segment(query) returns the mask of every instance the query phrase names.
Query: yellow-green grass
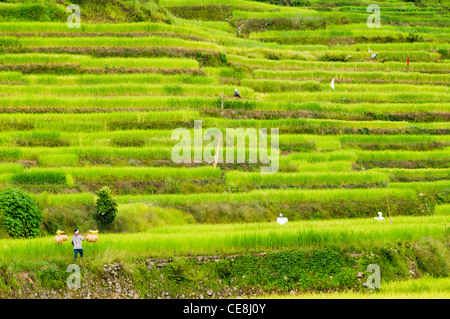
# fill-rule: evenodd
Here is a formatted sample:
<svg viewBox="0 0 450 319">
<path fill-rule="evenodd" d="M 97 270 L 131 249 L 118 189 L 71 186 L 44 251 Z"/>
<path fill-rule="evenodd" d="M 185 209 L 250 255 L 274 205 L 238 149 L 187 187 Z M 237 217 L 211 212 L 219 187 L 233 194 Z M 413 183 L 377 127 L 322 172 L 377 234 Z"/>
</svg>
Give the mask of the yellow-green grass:
<svg viewBox="0 0 450 319">
<path fill-rule="evenodd" d="M 88 85 L 64 86 L 50 86 L 44 85 L 22 86 L 16 86 L 12 87 L 6 86 L 0 86 L 0 94 L 4 96 L 25 95 L 54 96 L 104 96 L 108 97 L 113 96 L 168 96 L 172 95 L 181 96 L 211 96 L 218 97 L 222 92 L 229 93 L 225 95 L 231 96 L 234 92 L 234 88 L 238 88 L 239 92 L 248 98 L 254 97 L 253 89 L 240 86 L 207 85 L 191 84 L 145 84 L 141 83 L 137 84 L 121 84 L 115 83 L 113 84 Z"/>
<path fill-rule="evenodd" d="M 253 298 L 274 299 L 446 299 L 450 298 L 450 278 L 443 278 L 424 277 L 417 279 L 412 279 L 399 281 L 383 282 L 380 284 L 380 288 L 373 291 L 361 292 L 347 291 L 327 293 L 326 292 L 318 293 L 285 294 L 279 295 L 275 294 L 261 295 Z"/>
<path fill-rule="evenodd" d="M 192 6 L 197 6 L 220 5 L 238 6 L 248 10 L 274 11 L 279 11 L 279 7 L 277 6 L 264 3 L 251 1 L 241 0 L 201 0 L 194 2 L 187 0 L 162 0 L 158 3 L 164 7 L 169 7 L 167 8 L 178 6 L 182 7 L 185 6 L 187 7 Z"/>
<path fill-rule="evenodd" d="M 186 40 L 177 38 L 161 37 L 154 36 L 152 37 L 137 37 L 133 38 L 119 37 L 106 37 L 36 37 L 18 38 L 18 45 L 25 47 L 52 47 L 56 48 L 65 47 L 135 47 L 176 47 L 202 49 L 213 50 L 217 50 L 218 48 L 217 44 L 211 42 Z"/>
<path fill-rule="evenodd" d="M 0 97 L 0 108 L 13 108 L 25 110 L 42 109 L 40 110 L 57 109 L 65 110 L 76 109 L 83 109 L 84 111 L 107 110 L 151 110 L 174 109 L 183 110 L 204 109 L 220 107 L 218 96 L 128 96 L 114 96 L 110 97 L 104 96 L 78 96 L 74 97 L 68 96 L 49 96 L 37 95 L 26 95 L 6 97 Z"/>
<path fill-rule="evenodd" d="M 116 258 L 169 256 L 177 255 L 223 253 L 242 253 L 290 249 L 298 247 L 322 247 L 328 245 L 336 245 L 349 248 L 380 245 L 402 241 L 416 241 L 424 237 L 441 238 L 448 236 L 450 217 L 440 215 L 421 217 L 394 217 L 392 225 L 386 217 L 384 221 L 377 221 L 373 219 L 365 219 L 289 222 L 284 225 L 279 225 L 274 221 L 270 223 L 237 224 L 219 225 L 194 225 L 163 227 L 157 227 L 142 233 L 116 234 L 100 234 L 98 243 L 84 243 L 85 254 L 89 258 L 94 258 L 109 254 L 113 254 Z M 38 258 L 45 259 L 59 257 L 70 258 L 72 247 L 66 242 L 61 245 L 56 244 L 51 236 L 27 240 L 19 239 L 0 239 L 0 253 L 5 260 L 16 260 L 20 258 Z"/>
<path fill-rule="evenodd" d="M 283 172 L 297 172 L 295 171 L 302 172 L 348 172 L 352 171 L 352 162 L 348 161 L 337 161 L 314 163 L 309 163 L 305 161 L 299 160 L 290 160 L 284 157 L 280 157 L 280 171 Z"/>
<path fill-rule="evenodd" d="M 203 37 L 208 37 L 209 34 L 199 28 L 195 28 L 191 26 L 181 25 L 172 25 L 165 23 L 152 22 L 130 23 L 116 23 L 110 24 L 97 23 L 99 24 L 82 23 L 80 28 L 68 28 L 66 23 L 50 22 L 27 22 L 4 22 L 0 23 L 0 28 L 1 32 L 10 33 L 43 32 L 63 32 L 68 34 L 73 33 L 129 33 L 152 32 L 168 32 L 176 34 L 184 34 L 191 35 L 194 31 L 196 35 Z"/>
<path fill-rule="evenodd" d="M 137 68 L 190 68 L 197 69 L 199 65 L 197 60 L 185 58 L 169 58 L 165 57 L 161 58 L 146 58 L 142 57 L 138 58 L 109 57 L 105 58 L 95 58 L 90 56 L 65 54 L 24 53 L 26 54 L 8 54 L 0 55 L 0 64 L 16 65 L 21 64 L 43 64 L 47 65 L 66 64 L 71 64 L 78 65 L 89 68 L 103 68 L 107 67 L 112 68 L 114 67 L 119 68 L 123 67 L 128 68 L 134 67 Z"/>
<path fill-rule="evenodd" d="M 294 153 L 286 155 L 286 158 L 292 160 L 302 160 L 310 163 L 332 161 L 338 160 L 359 161 L 413 161 L 424 160 L 447 161 L 450 154 L 448 150 L 430 151 L 371 151 L 349 150 L 337 150 L 339 151 L 328 152 Z"/>
<path fill-rule="evenodd" d="M 143 203 L 153 203 L 163 207 L 173 207 L 206 204 L 213 206 L 224 204 L 235 205 L 245 203 L 251 205 L 257 203 L 262 204 L 280 205 L 322 203 L 346 203 L 353 202 L 364 203 L 379 202 L 382 207 L 386 201 L 386 196 L 391 202 L 400 201 L 416 201 L 420 194 L 430 196 L 438 192 L 443 193 L 450 185 L 449 181 L 434 182 L 390 183 L 388 188 L 380 189 L 375 188 L 363 189 L 343 189 L 309 190 L 296 189 L 280 190 L 273 189 L 269 190 L 257 190 L 244 193 L 210 193 L 183 195 L 177 194 L 145 195 L 129 195 L 115 196 L 118 204 Z M 41 206 L 56 206 L 60 205 L 69 206 L 92 205 L 94 201 L 94 194 L 90 193 L 64 194 L 50 194 L 43 193 L 32 195 Z M 442 213 L 448 213 L 448 207 L 445 205 L 436 207 Z"/>
<path fill-rule="evenodd" d="M 346 25 L 329 25 L 323 30 L 278 30 L 264 31 L 251 33 L 249 37 L 253 39 L 271 39 L 284 38 L 307 37 L 322 37 L 326 38 L 335 37 L 353 37 L 364 36 L 369 38 L 372 36 L 384 37 L 389 36 L 395 38 L 401 34 L 405 39 L 408 35 L 408 31 L 404 29 L 403 30 L 389 25 L 384 25 L 383 29 L 373 28 L 374 29 L 367 28 L 367 25 L 363 24 L 348 24 Z M 441 43 L 425 42 L 407 43 L 394 43 L 384 44 L 372 43 L 351 45 L 351 48 L 357 48 L 361 49 L 370 46 L 374 50 L 378 50 L 386 48 L 392 50 L 398 50 L 399 48 L 408 49 L 428 49 L 437 48 Z M 445 38 L 445 34 L 449 35 L 444 30 L 440 29 L 443 34 L 416 31 L 416 34 L 421 36 L 426 39 Z"/>
<path fill-rule="evenodd" d="M 448 86 L 432 85 L 418 85 L 396 84 L 389 84 L 385 83 L 377 84 L 357 84 L 341 83 L 335 86 L 334 92 L 358 92 L 363 94 L 375 92 L 394 92 L 429 93 L 442 93 L 444 94 L 448 92 Z M 245 79 L 241 81 L 241 85 L 247 87 L 252 88 L 259 92 L 272 92 L 295 91 L 331 91 L 330 83 L 321 83 L 318 81 L 296 81 L 253 79 Z"/>
<path fill-rule="evenodd" d="M 398 200 L 402 201 L 415 200 L 419 192 L 415 188 L 413 184 L 410 189 L 407 183 L 399 183 L 402 184 L 407 184 L 403 187 L 388 188 L 382 189 L 377 188 L 361 189 L 344 189 L 322 190 L 309 190 L 293 189 L 285 190 L 273 189 L 252 191 L 245 193 L 228 193 L 214 194 L 210 193 L 185 195 L 138 195 L 134 196 L 124 195 L 117 198 L 120 203 L 126 203 L 142 201 L 145 202 L 156 202 L 160 205 L 165 206 L 172 206 L 195 205 L 199 203 L 215 205 L 219 204 L 258 203 L 262 204 L 267 203 L 301 204 L 314 203 L 340 203 L 357 202 L 361 203 L 368 202 L 376 202 L 385 203 L 387 195 L 392 202 Z M 432 190 L 448 188 L 449 181 L 447 181 L 432 183 L 423 183 L 424 194 L 428 195 L 427 188 Z"/>
<path fill-rule="evenodd" d="M 444 74 L 426 74 L 418 72 L 401 72 L 397 71 L 385 72 L 333 71 L 335 70 L 327 71 L 329 70 L 320 71 L 318 70 L 290 71 L 266 70 L 258 69 L 253 71 L 254 78 L 271 79 L 286 79 L 297 80 L 302 79 L 306 80 L 329 79 L 330 83 L 334 77 L 337 83 L 339 80 L 358 81 L 384 81 L 394 83 L 402 81 L 428 83 L 448 83 L 448 75 Z"/>
<path fill-rule="evenodd" d="M 107 161 L 117 159 L 134 159 L 147 161 L 156 160 L 172 160 L 172 149 L 171 143 L 164 143 L 164 145 L 159 146 L 155 144 L 150 146 L 135 146 L 125 147 L 111 146 L 107 147 L 94 145 L 90 146 L 86 146 L 50 147 L 44 147 L 40 146 L 32 147 L 16 147 L 12 148 L 7 146 L 0 147 L 0 160 L 4 162 L 9 162 L 21 160 L 39 160 L 42 156 L 55 155 L 73 155 L 95 159 L 102 158 Z M 310 164 L 323 162 L 338 161 L 360 162 L 360 164 L 374 164 L 384 162 L 410 163 L 414 161 L 436 168 L 448 168 L 449 151 L 365 151 L 351 150 L 330 152 L 310 152 L 294 153 L 282 156 L 281 160 L 285 162 L 294 161 L 304 161 Z M 236 163 L 237 151 L 245 153 L 245 162 L 251 164 L 257 164 L 250 162 L 250 156 L 261 154 L 259 149 L 254 148 L 250 148 L 238 145 L 232 147 L 222 148 L 223 154 L 219 163 L 226 163 L 226 158 L 227 154 L 234 154 L 234 163 Z M 192 162 L 196 153 L 206 156 L 210 154 L 215 155 L 213 148 L 209 149 L 205 148 L 209 146 L 204 144 L 204 148 L 194 147 L 186 151 Z M 260 163 L 260 157 L 255 159 Z M 184 151 L 180 151 L 182 156 Z"/>
<path fill-rule="evenodd" d="M 393 122 L 395 121 L 350 121 L 322 119 L 287 118 L 283 118 L 272 120 L 241 119 L 206 118 L 203 122 L 203 127 L 225 127 L 236 128 L 240 127 L 245 128 L 280 128 L 280 130 L 287 126 L 294 125 L 298 127 L 301 127 L 305 125 L 317 125 L 323 128 L 328 127 L 344 128 L 344 127 L 361 129 L 362 128 L 404 129 L 426 129 L 439 128 L 446 129 L 450 128 L 450 124 L 443 122 L 419 123 L 409 123 L 405 121 Z"/>
<path fill-rule="evenodd" d="M 384 173 L 389 175 L 390 180 L 394 179 L 395 180 L 422 179 L 426 181 L 450 180 L 450 169 L 373 169 L 369 171 L 375 171 Z"/>
<path fill-rule="evenodd" d="M 49 147 L 0 147 L 0 159 L 5 162 L 21 160 L 35 160 L 39 159 L 43 156 L 54 155 L 75 155 L 79 157 L 84 156 L 95 158 L 103 158 L 111 160 L 123 158 L 124 159 L 157 160 L 170 160 L 172 157 L 172 147 L 167 143 L 165 147 L 156 145 L 143 147 L 115 147 L 89 146 L 59 147 L 55 148 Z M 413 161 L 427 161 L 440 168 L 446 168 L 449 155 L 448 151 L 419 151 L 415 152 L 409 151 L 336 151 L 323 153 L 319 152 L 293 153 L 289 155 L 285 155 L 281 159 L 285 161 L 304 161 L 311 164 L 315 163 L 335 161 L 345 161 L 354 162 L 358 161 L 362 163 L 373 162 L 387 162 L 394 161 L 407 163 Z M 250 158 L 250 154 L 258 154 L 259 150 L 240 147 L 238 146 L 223 149 L 223 160 L 218 163 L 225 163 L 227 153 L 234 154 L 234 162 L 236 162 L 236 155 L 238 150 L 244 152 L 245 156 L 245 160 L 248 164 Z M 192 162 L 195 152 L 200 152 L 200 148 L 191 148 L 190 153 Z M 205 154 L 209 156 L 208 149 Z"/>
<path fill-rule="evenodd" d="M 168 109 L 184 110 L 203 109 L 220 109 L 220 94 L 213 96 L 115 96 L 108 97 L 102 96 L 78 96 L 74 97 L 68 96 L 45 96 L 36 95 L 4 96 L 0 97 L 0 109 L 6 110 L 23 111 L 46 110 L 56 112 L 66 112 L 74 109 L 85 112 L 92 110 L 106 110 L 110 111 L 125 110 L 138 110 L 142 111 Z M 373 93 L 369 100 L 374 102 L 368 103 L 363 100 L 356 101 L 359 103 L 349 103 L 359 99 L 360 95 L 353 93 L 346 94 L 340 93 L 341 99 L 329 92 L 325 94 L 320 103 L 312 102 L 319 93 L 310 95 L 309 99 L 305 97 L 296 98 L 292 101 L 280 99 L 289 97 L 271 96 L 271 101 L 256 100 L 224 100 L 226 109 L 226 103 L 230 103 L 230 108 L 244 109 L 290 111 L 301 110 L 344 113 L 348 113 L 360 115 L 374 112 L 379 114 L 396 112 L 405 113 L 448 112 L 450 103 L 435 101 L 431 94 L 423 94 L 424 99 L 432 99 L 430 103 L 414 103 L 413 98 L 404 93 L 402 97 L 403 103 L 376 103 L 376 94 Z M 224 98 L 232 98 L 234 91 L 223 91 Z M 354 126 L 361 126 L 366 123 L 360 121 L 347 121 Z M 403 122 L 392 122 L 384 121 L 391 126 L 400 127 Z M 383 97 L 385 102 L 393 100 L 399 92 L 388 97 Z M 311 119 L 286 119 L 290 121 L 319 121 Z M 430 123 L 417 123 L 416 126 L 433 125 Z M 216 123 L 222 119 L 215 119 Z M 258 123 L 263 121 L 259 120 L 254 122 Z M 438 99 L 442 99 L 441 94 Z"/>
<path fill-rule="evenodd" d="M 265 67 L 273 69 L 287 69 L 310 70 L 347 71 L 358 71 L 362 72 L 367 71 L 383 71 L 387 72 L 394 71 L 415 72 L 413 71 L 428 70 L 445 71 L 449 69 L 448 63 L 436 63 L 416 62 L 412 63 L 407 67 L 404 62 L 400 62 L 388 61 L 384 63 L 362 62 L 334 62 L 332 63 L 320 61 L 306 61 L 290 59 L 286 57 L 280 60 L 274 60 L 258 58 L 249 58 L 243 55 L 227 54 L 227 60 L 232 63 L 235 64 L 247 65 L 261 68 Z M 316 50 L 317 46 L 309 48 L 305 48 L 305 50 L 311 49 Z M 286 54 L 285 50 L 279 52 Z M 272 52 L 276 54 L 277 50 Z M 322 49 L 326 50 L 327 46 Z"/>
<path fill-rule="evenodd" d="M 57 132 L 83 132 L 84 129 L 83 124 L 91 124 L 95 128 L 98 123 L 103 130 L 108 130 L 108 125 L 118 121 L 122 122 L 138 123 L 142 122 L 153 123 L 160 121 L 167 123 L 169 122 L 190 121 L 193 123 L 194 119 L 201 119 L 201 115 L 198 111 L 184 110 L 179 110 L 175 111 L 131 112 L 84 113 L 84 114 L 77 113 L 73 114 L 55 113 L 50 113 L 28 114 L 24 113 L 6 114 L 4 113 L 0 114 L 0 122 L 4 125 L 10 125 L 14 123 L 20 123 L 31 126 L 37 130 L 48 130 L 48 125 L 60 123 L 62 125 L 58 128 Z"/>
<path fill-rule="evenodd" d="M 121 146 L 126 147 L 133 146 L 137 143 L 141 146 L 173 146 L 179 142 L 171 139 L 172 134 L 172 130 L 168 129 L 164 130 L 159 129 L 145 130 L 131 129 L 129 130 L 106 131 L 92 132 L 87 133 L 75 131 L 71 132 L 60 132 L 41 130 L 17 131 L 8 131 L 0 132 L 0 145 L 7 146 L 17 145 L 18 146 L 24 146 L 26 141 L 32 141 L 38 139 L 59 139 L 70 142 L 68 145 L 55 145 L 59 146 L 108 146 Z M 304 146 L 305 150 L 308 145 L 310 150 L 326 151 L 337 150 L 343 147 L 351 147 L 359 145 L 371 144 L 390 145 L 390 144 L 401 145 L 427 144 L 440 143 L 446 146 L 450 141 L 450 136 L 446 135 L 437 135 L 433 136 L 427 135 L 345 135 L 337 136 L 329 135 L 325 136 L 321 135 L 295 134 L 279 134 L 279 143 L 281 148 L 286 149 Z M 102 122 L 108 119 L 98 117 L 98 120 Z M 189 128 L 192 137 L 195 129 Z M 45 144 L 39 144 L 27 146 L 45 146 Z M 226 129 L 222 129 L 222 134 L 226 134 Z M 160 115 L 155 111 L 155 118 Z M 210 141 L 203 141 L 204 146 Z M 92 119 L 92 117 L 87 116 L 86 119 Z M 49 122 L 51 117 L 46 117 Z M 161 121 L 166 120 L 162 116 Z M 267 140 L 270 141 L 270 135 Z"/>
<path fill-rule="evenodd" d="M 168 179 L 197 180 L 212 179 L 218 179 L 221 175 L 220 169 L 211 167 L 185 168 L 155 167 L 118 167 L 96 166 L 91 166 L 87 167 L 65 167 L 58 169 L 36 168 L 27 168 L 18 174 L 28 174 L 50 172 L 62 172 L 73 177 L 77 181 L 113 181 L 134 180 L 143 181 L 147 180 L 152 181 L 158 181 Z"/>
<path fill-rule="evenodd" d="M 264 94 L 261 99 L 268 101 L 273 101 L 288 100 L 292 102 L 321 101 L 348 103 L 352 103 L 371 102 L 375 104 L 382 103 L 423 103 L 438 102 L 446 103 L 450 102 L 450 94 L 434 92 L 427 93 L 405 92 L 400 93 L 396 92 L 387 92 L 383 91 L 377 92 L 375 87 L 370 92 L 364 91 L 338 91 L 334 92 L 330 87 L 330 91 L 320 92 L 303 92 L 301 94 L 290 92 Z"/>
<path fill-rule="evenodd" d="M 275 188 L 294 187 L 329 186 L 363 184 L 378 184 L 387 183 L 389 175 L 381 171 L 353 172 L 322 172 L 318 171 L 314 172 L 283 173 L 265 174 L 246 172 L 230 171 L 225 174 L 227 183 L 235 187 L 254 188 Z"/>
<path fill-rule="evenodd" d="M 55 97 L 43 97 L 36 96 L 28 98 L 18 97 L 0 98 L 0 103 L 4 102 L 4 107 L 34 107 L 77 108 L 85 107 L 93 110 L 104 107 L 109 108 L 126 108 L 149 107 L 150 103 L 154 103 L 155 112 L 144 111 L 138 112 L 118 112 L 78 114 L 63 114 L 55 113 L 33 114 L 0 114 L 0 124 L 3 130 L 10 130 L 15 124 L 22 123 L 36 130 L 71 132 L 83 131 L 88 124 L 93 127 L 89 131 L 120 130 L 123 125 L 128 129 L 136 129 L 138 124 L 148 128 L 162 129 L 161 128 L 173 129 L 181 126 L 177 121 L 190 122 L 189 126 L 181 125 L 187 128 L 192 127 L 195 120 L 202 120 L 202 128 L 218 128 L 222 129 L 231 128 L 253 128 L 257 130 L 261 128 L 267 128 L 270 134 L 270 128 L 280 128 L 280 135 L 284 129 L 300 129 L 305 126 L 320 129 L 333 129 L 339 132 L 347 128 L 356 129 L 386 129 L 409 130 L 417 134 L 424 134 L 423 130 L 449 129 L 450 125 L 446 122 L 415 123 L 404 121 L 352 121 L 321 119 L 282 118 L 273 120 L 241 119 L 234 119 L 203 117 L 196 111 L 187 107 L 196 108 L 202 108 L 211 103 L 215 105 L 220 104 L 217 98 L 209 97 L 128 97 L 112 97 L 108 98 L 82 97 L 67 98 Z M 157 107 L 164 108 L 169 107 L 173 110 L 159 111 Z M 176 121 L 175 126 L 169 121 Z"/>
<path fill-rule="evenodd" d="M 338 136 L 335 136 L 335 138 L 344 144 L 361 143 L 375 143 L 379 144 L 396 143 L 403 143 L 407 144 L 420 143 L 445 142 L 449 142 L 450 136 L 446 135 L 441 136 L 419 135 L 392 135 L 388 136 L 384 135 L 342 135 Z"/>
<path fill-rule="evenodd" d="M 218 84 L 218 80 L 214 78 L 200 75 L 195 76 L 186 74 L 170 74 L 148 73 L 122 74 L 81 74 L 73 75 L 27 74 L 23 74 L 19 72 L 6 72 L 0 72 L 0 82 L 5 83 L 11 82 L 14 83 L 22 83 L 28 85 L 57 86 L 91 85 L 112 84 L 130 84 L 134 83 L 139 84 L 200 84 L 204 85 L 211 84 Z"/>
<path fill-rule="evenodd" d="M 440 112 L 445 113 L 450 111 L 450 103 L 377 103 L 376 105 L 373 103 L 353 103 L 349 104 L 324 102 L 320 104 L 319 110 L 326 112 L 346 112 L 352 114 L 361 114 L 376 113 L 380 114 L 393 113 L 417 113 Z M 297 106 L 292 103 L 290 109 L 301 109 L 302 104 L 297 104 Z"/>
</svg>

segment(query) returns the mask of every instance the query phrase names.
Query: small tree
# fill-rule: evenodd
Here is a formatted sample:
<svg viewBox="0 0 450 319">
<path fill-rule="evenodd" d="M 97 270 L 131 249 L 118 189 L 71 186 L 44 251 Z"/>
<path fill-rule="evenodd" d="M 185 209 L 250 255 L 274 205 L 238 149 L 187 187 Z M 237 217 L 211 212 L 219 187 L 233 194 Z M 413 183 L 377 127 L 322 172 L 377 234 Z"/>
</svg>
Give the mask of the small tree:
<svg viewBox="0 0 450 319">
<path fill-rule="evenodd" d="M 0 218 L 2 221 L 2 226 L 12 237 L 17 238 L 21 237 L 26 238 L 33 238 L 40 234 L 40 226 L 43 220 L 43 216 L 34 200 L 25 192 L 21 190 L 6 188 L 0 194 Z"/>
<path fill-rule="evenodd" d="M 99 222 L 102 227 L 107 226 L 113 222 L 117 213 L 117 204 L 111 194 L 110 190 L 106 185 L 95 194 L 99 197 L 96 202 L 96 218 Z"/>
</svg>

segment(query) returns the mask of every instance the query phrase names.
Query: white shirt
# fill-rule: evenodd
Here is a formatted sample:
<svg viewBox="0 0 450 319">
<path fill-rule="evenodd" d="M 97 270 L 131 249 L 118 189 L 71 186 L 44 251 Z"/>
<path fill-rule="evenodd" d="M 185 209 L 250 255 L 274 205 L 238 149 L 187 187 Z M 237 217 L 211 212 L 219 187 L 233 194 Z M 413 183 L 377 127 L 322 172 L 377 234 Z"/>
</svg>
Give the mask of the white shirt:
<svg viewBox="0 0 450 319">
<path fill-rule="evenodd" d="M 284 225 L 287 221 L 288 223 L 288 218 L 284 217 L 278 217 L 277 219 L 277 223 L 281 225 Z"/>
<path fill-rule="evenodd" d="M 74 249 L 82 249 L 82 245 L 81 241 L 85 239 L 80 235 L 74 235 L 71 240 L 74 245 Z"/>
</svg>

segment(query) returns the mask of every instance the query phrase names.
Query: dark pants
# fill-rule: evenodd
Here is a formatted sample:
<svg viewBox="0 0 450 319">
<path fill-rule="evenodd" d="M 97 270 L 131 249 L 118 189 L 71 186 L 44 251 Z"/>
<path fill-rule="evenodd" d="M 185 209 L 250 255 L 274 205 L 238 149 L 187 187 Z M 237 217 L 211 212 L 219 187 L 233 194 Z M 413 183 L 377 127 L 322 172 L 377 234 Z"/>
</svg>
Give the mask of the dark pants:
<svg viewBox="0 0 450 319">
<path fill-rule="evenodd" d="M 78 253 L 80 253 L 81 258 L 83 258 L 83 250 L 81 249 L 74 249 L 74 258 L 76 262 Z"/>
</svg>

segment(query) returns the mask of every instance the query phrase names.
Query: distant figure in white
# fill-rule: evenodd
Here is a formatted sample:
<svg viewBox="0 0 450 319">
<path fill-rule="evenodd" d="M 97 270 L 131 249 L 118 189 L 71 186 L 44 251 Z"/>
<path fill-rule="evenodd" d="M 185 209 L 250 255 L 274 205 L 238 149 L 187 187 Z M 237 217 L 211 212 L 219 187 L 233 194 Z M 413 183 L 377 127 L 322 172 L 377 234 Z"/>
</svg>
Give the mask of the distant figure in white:
<svg viewBox="0 0 450 319">
<path fill-rule="evenodd" d="M 385 218 L 383 217 L 382 216 L 382 212 L 378 212 L 379 217 L 378 215 L 378 217 L 374 217 L 375 220 L 382 220 Z"/>
<path fill-rule="evenodd" d="M 372 54 L 371 58 L 374 59 L 377 55 L 376 51 L 375 53 Z"/>
<path fill-rule="evenodd" d="M 333 78 L 330 84 L 331 87 L 334 91 L 335 87 L 334 85 L 335 79 Z"/>
<path fill-rule="evenodd" d="M 281 225 L 282 225 L 288 222 L 288 218 L 284 217 L 283 218 L 281 212 L 280 215 L 277 219 L 277 223 Z"/>
</svg>

